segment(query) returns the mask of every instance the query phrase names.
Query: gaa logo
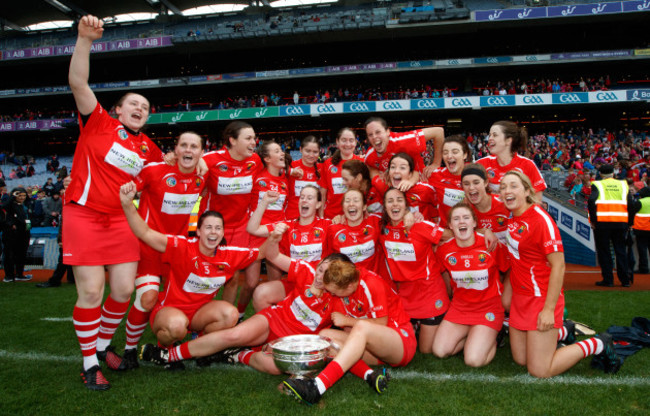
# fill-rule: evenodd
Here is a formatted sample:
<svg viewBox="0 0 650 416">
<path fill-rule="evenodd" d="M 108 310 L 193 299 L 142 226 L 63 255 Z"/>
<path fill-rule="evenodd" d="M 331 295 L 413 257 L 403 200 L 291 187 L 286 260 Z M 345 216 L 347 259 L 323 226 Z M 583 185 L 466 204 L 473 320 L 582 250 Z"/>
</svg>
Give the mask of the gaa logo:
<svg viewBox="0 0 650 416">
<path fill-rule="evenodd" d="M 267 186 L 265 181 L 261 180 L 260 179 L 259 184 L 261 187 L 265 187 Z"/>
<path fill-rule="evenodd" d="M 452 266 L 456 265 L 457 264 L 457 260 L 454 256 L 450 256 L 448 259 L 448 263 Z"/>
<path fill-rule="evenodd" d="M 542 98 L 538 96 L 534 95 L 525 95 L 523 98 L 523 103 L 528 104 L 543 104 L 544 102 Z"/>
<path fill-rule="evenodd" d="M 410 63 L 410 67 L 421 67 L 421 63 L 418 61 L 411 61 Z"/>
<path fill-rule="evenodd" d="M 220 171 L 225 172 L 228 170 L 228 166 L 224 164 L 220 165 L 219 164 L 218 168 Z"/>
<path fill-rule="evenodd" d="M 447 61 L 447 63 L 450 65 L 459 65 L 460 63 L 459 61 L 455 59 L 452 59 Z"/>
<path fill-rule="evenodd" d="M 330 169 L 333 174 L 336 174 L 338 172 L 338 168 L 336 166 L 332 166 L 331 169 Z"/>
<path fill-rule="evenodd" d="M 303 115 L 305 114 L 302 108 L 297 106 L 289 106 L 288 108 L 287 106 L 286 113 L 289 115 Z"/>
<path fill-rule="evenodd" d="M 332 105 L 319 105 L 317 108 L 317 112 L 320 113 L 335 113 L 336 111 L 335 107 Z"/>
<path fill-rule="evenodd" d="M 453 107 L 463 107 L 472 106 L 472 104 L 470 100 L 465 98 L 456 98 L 451 101 Z"/>
<path fill-rule="evenodd" d="M 530 61 L 528 62 L 534 61 L 538 61 L 538 60 L 537 56 L 533 56 L 535 55 L 531 56 L 526 56 L 526 61 Z"/>
<path fill-rule="evenodd" d="M 444 303 L 442 300 L 438 299 L 438 301 L 437 299 L 434 305 L 436 309 L 441 309 L 443 307 Z"/>
<path fill-rule="evenodd" d="M 438 108 L 438 107 L 433 99 L 431 100 L 418 100 L 417 103 L 417 108 L 428 108 L 426 109 Z"/>
<path fill-rule="evenodd" d="M 502 97 L 489 97 L 487 100 L 487 104 L 493 106 L 503 105 L 507 105 L 508 103 L 506 99 Z"/>
<path fill-rule="evenodd" d="M 177 181 L 175 177 L 174 176 L 170 176 L 170 177 L 166 179 L 166 185 L 170 187 L 175 187 L 177 183 Z"/>
<path fill-rule="evenodd" d="M 486 312 L 485 318 L 487 321 L 492 322 L 495 320 L 495 315 L 493 313 L 489 312 L 487 314 Z"/>
<path fill-rule="evenodd" d="M 366 104 L 362 103 L 352 103 L 354 104 L 350 104 L 349 109 L 354 112 L 366 112 L 370 111 L 369 107 Z"/>
<path fill-rule="evenodd" d="M 391 103 L 390 101 L 388 102 L 383 103 L 383 108 L 386 110 L 398 110 L 402 109 L 402 107 L 400 103 L 392 101 Z"/>
<path fill-rule="evenodd" d="M 606 93 L 600 92 L 596 94 L 596 99 L 599 101 L 618 101 L 618 97 L 613 93 Z"/>
<path fill-rule="evenodd" d="M 339 241 L 341 242 L 345 242 L 346 240 L 346 235 L 344 234 L 340 234 L 338 238 Z"/>
<path fill-rule="evenodd" d="M 560 95 L 559 100 L 562 103 L 578 103 L 582 102 L 581 98 L 577 95 L 575 94 L 564 94 Z"/>
<path fill-rule="evenodd" d="M 487 58 L 487 62 L 490 63 L 498 63 L 498 59 L 493 57 L 491 58 Z"/>
<path fill-rule="evenodd" d="M 126 140 L 128 137 L 128 133 L 123 129 L 119 129 L 118 132 L 118 137 L 123 140 Z"/>
</svg>

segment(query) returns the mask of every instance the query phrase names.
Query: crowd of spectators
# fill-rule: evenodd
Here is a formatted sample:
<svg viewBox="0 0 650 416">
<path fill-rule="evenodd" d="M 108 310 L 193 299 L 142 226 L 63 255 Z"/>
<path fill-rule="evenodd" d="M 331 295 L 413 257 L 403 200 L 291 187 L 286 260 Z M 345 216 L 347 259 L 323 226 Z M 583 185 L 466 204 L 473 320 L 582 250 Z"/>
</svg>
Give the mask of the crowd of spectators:
<svg viewBox="0 0 650 416">
<path fill-rule="evenodd" d="M 516 79 L 505 82 L 499 81 L 495 83 L 489 82 L 484 86 L 480 86 L 474 87 L 478 94 L 483 96 L 494 95 L 533 94 L 540 93 L 560 93 L 576 91 L 582 92 L 608 90 L 612 88 L 612 82 L 609 75 L 597 77 L 581 77 L 577 80 L 571 81 L 557 79 L 553 80 L 547 78 L 527 80 Z"/>
</svg>

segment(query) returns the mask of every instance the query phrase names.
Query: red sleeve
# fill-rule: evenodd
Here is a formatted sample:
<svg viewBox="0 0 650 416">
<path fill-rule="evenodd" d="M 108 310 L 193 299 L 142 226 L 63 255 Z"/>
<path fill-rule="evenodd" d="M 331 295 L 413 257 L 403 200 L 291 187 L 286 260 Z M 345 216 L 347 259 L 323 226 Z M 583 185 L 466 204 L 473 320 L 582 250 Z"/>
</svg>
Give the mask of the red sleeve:
<svg viewBox="0 0 650 416">
<path fill-rule="evenodd" d="M 232 247 L 228 252 L 229 261 L 233 270 L 240 270 L 244 269 L 257 260 L 259 253 L 259 249 L 255 248 L 247 248 L 245 249 L 236 247 Z"/>
<path fill-rule="evenodd" d="M 146 163 L 160 162 L 164 161 L 164 154 L 160 149 L 150 138 L 146 137 L 146 141 L 149 148 L 148 156 L 146 160 Z"/>
<path fill-rule="evenodd" d="M 187 250 L 187 241 L 184 237 L 180 236 L 167 236 L 167 243 L 166 248 L 164 253 L 162 253 L 161 262 L 171 264 L 172 262 L 182 260 L 187 257 L 184 252 Z"/>
<path fill-rule="evenodd" d="M 499 271 L 504 273 L 510 269 L 509 259 L 507 253 L 507 249 L 500 243 L 498 243 L 494 253 L 494 257 Z"/>
<path fill-rule="evenodd" d="M 417 224 L 421 224 L 420 226 L 412 228 L 412 232 L 414 232 L 421 236 L 427 241 L 431 242 L 433 244 L 438 244 L 442 236 L 444 229 L 431 222 L 427 221 L 422 222 Z"/>
<path fill-rule="evenodd" d="M 372 318 L 380 318 L 388 316 L 388 297 L 386 292 L 388 289 L 387 285 L 383 282 L 381 278 L 375 275 L 373 279 L 363 280 L 360 282 L 367 282 L 372 296 L 373 304 L 369 311 Z"/>
<path fill-rule="evenodd" d="M 537 234 L 540 245 L 543 249 L 545 255 L 547 255 L 556 252 L 563 252 L 563 245 L 558 228 L 555 223 L 548 214 L 540 214 L 539 232 Z"/>
</svg>

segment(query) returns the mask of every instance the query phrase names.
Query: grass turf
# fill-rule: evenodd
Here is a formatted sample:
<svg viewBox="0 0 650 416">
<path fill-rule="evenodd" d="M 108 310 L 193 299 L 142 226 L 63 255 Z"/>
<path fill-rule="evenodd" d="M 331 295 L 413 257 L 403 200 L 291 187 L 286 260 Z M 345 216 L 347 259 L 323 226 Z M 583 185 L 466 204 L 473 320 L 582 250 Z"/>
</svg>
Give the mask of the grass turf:
<svg viewBox="0 0 650 416">
<path fill-rule="evenodd" d="M 329 390 L 315 409 L 300 405 L 279 392 L 277 387 L 285 377 L 261 374 L 243 366 L 214 365 L 208 368 L 199 368 L 189 361 L 185 371 L 169 372 L 148 363 L 142 364 L 140 369 L 124 373 L 103 370 L 113 387 L 107 392 L 91 392 L 84 388 L 78 374 L 81 368 L 81 356 L 71 321 L 46 321 L 43 317 L 70 318 L 76 297 L 75 286 L 63 285 L 60 289 L 36 290 L 33 283 L 0 284 L 0 326 L 4 334 L 0 354 L 0 414 L 27 415 L 40 414 L 95 415 L 240 414 L 253 415 L 300 414 L 317 411 L 329 414 L 445 414 L 499 415 L 503 414 L 550 415 L 554 414 L 647 415 L 650 411 L 650 352 L 643 350 L 628 359 L 618 374 L 609 376 L 590 368 L 588 358 L 563 375 L 549 380 L 537 380 L 527 375 L 525 370 L 513 363 L 508 347 L 500 349 L 493 363 L 481 369 L 472 369 L 464 366 L 461 355 L 444 360 L 418 354 L 408 367 L 392 370 L 393 379 L 386 394 L 378 396 L 362 381 L 349 374 Z M 569 291 L 565 296 L 570 318 L 590 325 L 598 331 L 604 331 L 610 325 L 628 326 L 634 316 L 650 316 L 649 292 Z M 112 341 L 119 352 L 124 344 L 124 323 Z M 149 329 L 142 342 L 154 342 Z"/>
</svg>

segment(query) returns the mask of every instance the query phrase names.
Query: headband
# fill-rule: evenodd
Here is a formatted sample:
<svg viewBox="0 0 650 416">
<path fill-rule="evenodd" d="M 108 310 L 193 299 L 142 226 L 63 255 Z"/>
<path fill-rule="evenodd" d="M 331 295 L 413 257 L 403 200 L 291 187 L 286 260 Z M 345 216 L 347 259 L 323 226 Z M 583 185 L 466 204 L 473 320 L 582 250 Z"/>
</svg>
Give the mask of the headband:
<svg viewBox="0 0 650 416">
<path fill-rule="evenodd" d="M 484 180 L 488 180 L 487 179 L 485 171 L 475 167 L 468 167 L 464 169 L 463 170 L 461 174 L 461 179 L 468 175 L 476 175 L 480 177 Z"/>
</svg>

